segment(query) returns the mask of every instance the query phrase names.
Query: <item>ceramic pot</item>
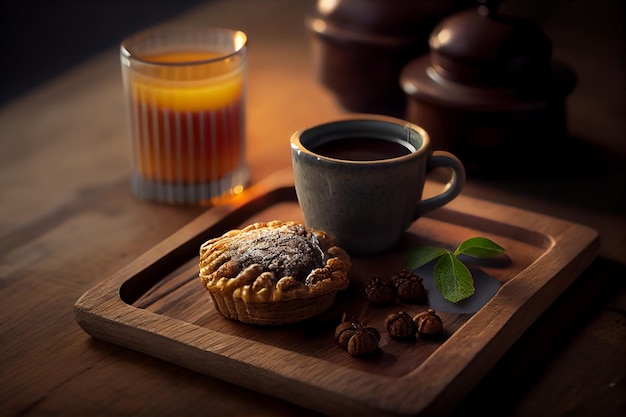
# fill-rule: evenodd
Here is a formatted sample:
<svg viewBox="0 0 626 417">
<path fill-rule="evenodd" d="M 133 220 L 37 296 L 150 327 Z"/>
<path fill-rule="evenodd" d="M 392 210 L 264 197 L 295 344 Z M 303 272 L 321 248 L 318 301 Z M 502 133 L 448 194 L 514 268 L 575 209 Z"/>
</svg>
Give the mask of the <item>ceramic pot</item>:
<svg viewBox="0 0 626 417">
<path fill-rule="evenodd" d="M 406 98 L 398 83 L 399 74 L 404 65 L 414 58 L 428 52 L 428 36 L 441 19 L 474 3 L 474 0 L 337 0 L 333 1 L 317 0 L 315 11 L 306 19 L 306 26 L 310 32 L 316 77 L 320 83 L 333 92 L 342 107 L 352 112 L 376 113 L 398 116 L 404 116 Z"/>
<path fill-rule="evenodd" d="M 431 52 L 408 63 L 401 72 L 400 84 L 407 97 L 406 119 L 425 128 L 431 136 L 435 147 L 455 153 L 464 163 L 468 172 L 474 174 L 516 175 L 526 172 L 528 164 L 534 164 L 535 172 L 566 144 L 566 97 L 574 88 L 576 80 L 574 72 L 565 64 L 552 59 L 552 43 L 538 25 L 526 19 L 500 15 L 482 6 L 456 13 L 443 20 L 432 32 L 429 41 Z"/>
</svg>

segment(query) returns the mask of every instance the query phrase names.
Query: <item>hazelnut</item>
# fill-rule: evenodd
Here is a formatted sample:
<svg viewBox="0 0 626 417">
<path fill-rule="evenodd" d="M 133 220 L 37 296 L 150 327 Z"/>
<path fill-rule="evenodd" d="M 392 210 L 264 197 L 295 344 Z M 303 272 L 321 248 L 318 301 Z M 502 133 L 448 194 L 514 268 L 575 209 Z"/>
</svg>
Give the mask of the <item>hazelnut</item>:
<svg viewBox="0 0 626 417">
<path fill-rule="evenodd" d="M 398 297 L 401 301 L 408 303 L 425 303 L 427 300 L 427 292 L 422 282 L 422 277 L 412 272 L 405 270 L 403 270 L 392 278 L 392 282 L 396 288 Z"/>
<path fill-rule="evenodd" d="M 417 331 L 420 336 L 433 336 L 439 334 L 443 331 L 443 323 L 441 319 L 435 312 L 433 309 L 428 309 L 417 314 L 412 318 L 417 327 Z"/>
<path fill-rule="evenodd" d="M 380 339 L 380 333 L 374 327 L 366 327 L 356 320 L 348 321 L 343 320 L 336 328 L 335 333 L 335 338 L 337 342 L 343 349 L 347 350 L 350 355 L 357 357 L 364 356 L 372 353 L 377 350 Z"/>
<path fill-rule="evenodd" d="M 386 317 L 384 323 L 385 327 L 390 336 L 395 339 L 407 339 L 414 338 L 417 332 L 417 326 L 409 314 L 403 311 L 391 314 Z"/>
<path fill-rule="evenodd" d="M 373 277 L 368 283 L 365 290 L 366 299 L 371 303 L 378 306 L 388 305 L 395 301 L 397 293 L 396 288 L 391 281 L 378 277 Z"/>
</svg>

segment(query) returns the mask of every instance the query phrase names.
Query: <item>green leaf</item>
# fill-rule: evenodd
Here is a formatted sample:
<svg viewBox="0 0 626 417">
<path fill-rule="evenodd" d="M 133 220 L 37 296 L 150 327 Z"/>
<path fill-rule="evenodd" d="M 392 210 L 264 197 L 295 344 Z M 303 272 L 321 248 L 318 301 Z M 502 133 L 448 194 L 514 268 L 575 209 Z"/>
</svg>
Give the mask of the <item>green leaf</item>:
<svg viewBox="0 0 626 417">
<path fill-rule="evenodd" d="M 466 240 L 460 244 L 454 252 L 455 255 L 461 254 L 481 258 L 485 258 L 492 257 L 505 252 L 505 249 L 500 246 L 496 243 L 487 238 L 481 237 L 475 237 Z"/>
<path fill-rule="evenodd" d="M 469 297 L 474 294 L 475 290 L 472 276 L 468 268 L 451 253 L 448 253 L 441 257 L 434 268 L 434 277 L 436 286 L 444 298 L 449 301 L 456 303 Z"/>
<path fill-rule="evenodd" d="M 444 249 L 430 246 L 422 246 L 409 251 L 406 262 L 406 270 L 412 270 L 416 269 L 441 256 L 450 252 Z"/>
<path fill-rule="evenodd" d="M 408 252 L 405 267 L 409 270 L 414 270 L 440 257 L 434 268 L 434 278 L 436 287 L 445 299 L 451 302 L 456 303 L 472 296 L 475 292 L 474 281 L 470 271 L 457 256 L 462 254 L 480 258 L 492 257 L 505 252 L 504 248 L 489 239 L 482 237 L 474 237 L 461 242 L 454 252 L 441 248 L 426 246 L 416 248 Z"/>
</svg>

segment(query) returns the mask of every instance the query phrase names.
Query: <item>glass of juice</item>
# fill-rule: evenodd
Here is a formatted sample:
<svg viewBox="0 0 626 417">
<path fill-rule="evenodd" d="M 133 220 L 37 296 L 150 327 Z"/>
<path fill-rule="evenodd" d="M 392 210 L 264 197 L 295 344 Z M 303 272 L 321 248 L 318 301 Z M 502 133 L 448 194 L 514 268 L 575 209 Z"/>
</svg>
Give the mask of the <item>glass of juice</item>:
<svg viewBox="0 0 626 417">
<path fill-rule="evenodd" d="M 247 35 L 237 30 L 218 28 L 162 26 L 149 29 L 131 36 L 122 41 L 120 51 L 122 73 L 128 111 L 131 143 L 131 190 L 140 199 L 171 204 L 215 204 L 241 193 L 249 180 L 249 172 L 245 158 L 246 128 Z"/>
</svg>

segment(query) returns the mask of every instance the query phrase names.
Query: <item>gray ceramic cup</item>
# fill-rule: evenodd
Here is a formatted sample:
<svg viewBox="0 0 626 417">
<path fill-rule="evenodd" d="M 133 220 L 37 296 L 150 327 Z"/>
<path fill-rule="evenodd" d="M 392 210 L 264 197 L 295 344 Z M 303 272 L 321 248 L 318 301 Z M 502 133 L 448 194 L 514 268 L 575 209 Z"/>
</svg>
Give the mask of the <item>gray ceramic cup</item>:
<svg viewBox="0 0 626 417">
<path fill-rule="evenodd" d="M 398 242 L 406 229 L 422 215 L 443 206 L 459 195 L 465 183 L 466 174 L 462 163 L 457 157 L 447 152 L 432 150 L 429 135 L 421 127 L 399 119 L 378 115 L 358 114 L 350 117 L 300 130 L 292 135 L 290 141 L 296 193 L 307 226 L 324 231 L 336 238 L 337 244 L 353 255 L 375 254 L 391 248 Z M 428 172 L 439 167 L 450 168 L 449 182 L 443 187 L 442 192 L 426 199 L 421 199 Z"/>
</svg>

